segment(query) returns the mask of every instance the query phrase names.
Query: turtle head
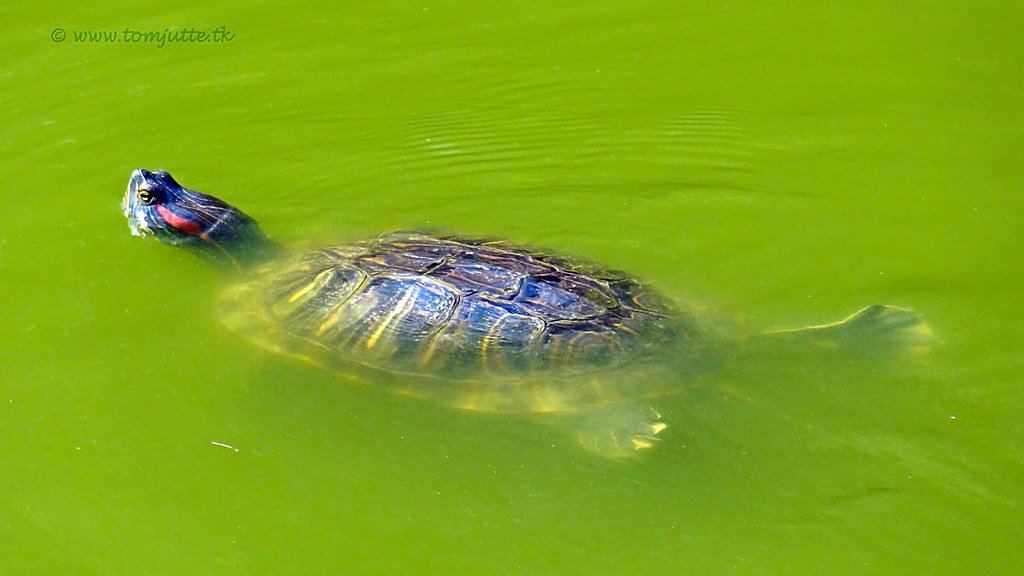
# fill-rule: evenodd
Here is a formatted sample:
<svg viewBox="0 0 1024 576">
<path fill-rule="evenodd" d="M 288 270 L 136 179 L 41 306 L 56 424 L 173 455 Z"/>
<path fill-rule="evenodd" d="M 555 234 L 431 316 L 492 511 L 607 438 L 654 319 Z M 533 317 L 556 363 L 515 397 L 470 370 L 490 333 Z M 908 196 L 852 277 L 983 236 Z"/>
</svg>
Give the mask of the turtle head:
<svg viewBox="0 0 1024 576">
<path fill-rule="evenodd" d="M 153 236 L 167 244 L 196 248 L 215 257 L 227 257 L 236 263 L 248 263 L 258 256 L 263 256 L 271 245 L 254 220 L 233 206 L 215 197 L 183 187 L 166 171 L 151 172 L 144 169 L 137 169 L 131 173 L 122 204 L 122 208 L 132 234 L 136 236 Z"/>
</svg>

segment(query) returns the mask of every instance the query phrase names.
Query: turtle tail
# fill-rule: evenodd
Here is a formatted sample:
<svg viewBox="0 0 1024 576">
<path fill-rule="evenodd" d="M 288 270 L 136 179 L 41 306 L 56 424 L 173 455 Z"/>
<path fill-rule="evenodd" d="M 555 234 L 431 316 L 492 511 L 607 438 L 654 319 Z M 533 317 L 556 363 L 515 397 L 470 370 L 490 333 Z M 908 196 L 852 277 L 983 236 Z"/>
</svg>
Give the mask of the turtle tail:
<svg viewBox="0 0 1024 576">
<path fill-rule="evenodd" d="M 809 344 L 854 353 L 885 354 L 921 354 L 930 351 L 934 339 L 932 329 L 917 313 L 908 308 L 877 304 L 864 308 L 837 322 L 800 328 L 769 331 L 755 336 L 754 340 L 777 340 L 797 344 Z"/>
</svg>

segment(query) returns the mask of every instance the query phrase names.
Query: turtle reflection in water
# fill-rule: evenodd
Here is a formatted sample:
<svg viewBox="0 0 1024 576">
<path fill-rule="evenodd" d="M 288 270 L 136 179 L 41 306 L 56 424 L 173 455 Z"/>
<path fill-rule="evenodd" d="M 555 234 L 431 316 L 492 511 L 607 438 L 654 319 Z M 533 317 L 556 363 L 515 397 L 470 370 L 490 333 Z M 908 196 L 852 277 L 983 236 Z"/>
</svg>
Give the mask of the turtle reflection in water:
<svg viewBox="0 0 1024 576">
<path fill-rule="evenodd" d="M 612 458 L 630 457 L 654 445 L 665 424 L 652 404 L 658 396 L 679 392 L 687 377 L 713 368 L 730 343 L 703 329 L 692 315 L 676 309 L 649 287 L 627 275 L 504 242 L 447 237 L 415 232 L 395 233 L 360 242 L 328 246 L 310 251 L 290 251 L 270 241 L 250 217 L 220 199 L 182 187 L 166 172 L 133 171 L 123 200 L 123 211 L 135 236 L 153 235 L 165 243 L 198 249 L 242 274 L 221 299 L 221 317 L 228 326 L 271 351 L 297 357 L 400 393 L 463 409 L 501 413 L 541 413 L 570 431 L 584 448 Z M 833 324 L 760 334 L 759 341 L 802 341 L 851 349 L 904 349 L 927 346 L 929 330 L 911 310 L 875 304 Z"/>
</svg>

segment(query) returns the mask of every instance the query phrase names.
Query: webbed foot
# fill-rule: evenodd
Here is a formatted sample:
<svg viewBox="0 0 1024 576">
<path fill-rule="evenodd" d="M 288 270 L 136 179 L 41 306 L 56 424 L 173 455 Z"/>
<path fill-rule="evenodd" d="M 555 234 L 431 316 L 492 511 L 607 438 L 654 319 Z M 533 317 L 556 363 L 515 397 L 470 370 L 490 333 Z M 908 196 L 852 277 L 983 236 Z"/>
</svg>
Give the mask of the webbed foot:
<svg viewBox="0 0 1024 576">
<path fill-rule="evenodd" d="M 808 341 L 815 344 L 851 352 L 892 354 L 907 353 L 921 353 L 929 351 L 934 338 L 931 328 L 912 309 L 888 305 L 872 305 L 859 310 L 841 321 L 799 329 L 769 332 L 763 335 L 797 341 Z"/>
<path fill-rule="evenodd" d="M 921 353 L 929 350 L 933 339 L 932 329 L 913 310 L 889 305 L 873 305 L 860 310 L 838 323 L 829 333 L 838 346 L 845 349 L 897 353 L 906 352 Z"/>
<path fill-rule="evenodd" d="M 661 415 L 649 407 L 634 405 L 610 405 L 591 409 L 574 417 L 572 427 L 579 444 L 587 450 L 606 457 L 617 459 L 635 457 L 640 453 L 654 447 L 660 440 L 657 435 L 669 426 L 661 420 Z"/>
</svg>

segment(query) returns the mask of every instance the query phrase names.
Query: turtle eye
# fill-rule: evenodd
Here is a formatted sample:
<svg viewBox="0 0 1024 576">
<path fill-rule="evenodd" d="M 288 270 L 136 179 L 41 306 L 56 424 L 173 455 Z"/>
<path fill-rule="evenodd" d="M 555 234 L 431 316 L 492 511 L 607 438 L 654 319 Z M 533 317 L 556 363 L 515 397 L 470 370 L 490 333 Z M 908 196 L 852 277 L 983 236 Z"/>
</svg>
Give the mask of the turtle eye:
<svg viewBox="0 0 1024 576">
<path fill-rule="evenodd" d="M 154 194 L 148 190 L 144 189 L 140 189 L 137 193 L 137 197 L 138 201 L 145 205 L 149 205 L 153 204 L 157 200 Z"/>
</svg>

